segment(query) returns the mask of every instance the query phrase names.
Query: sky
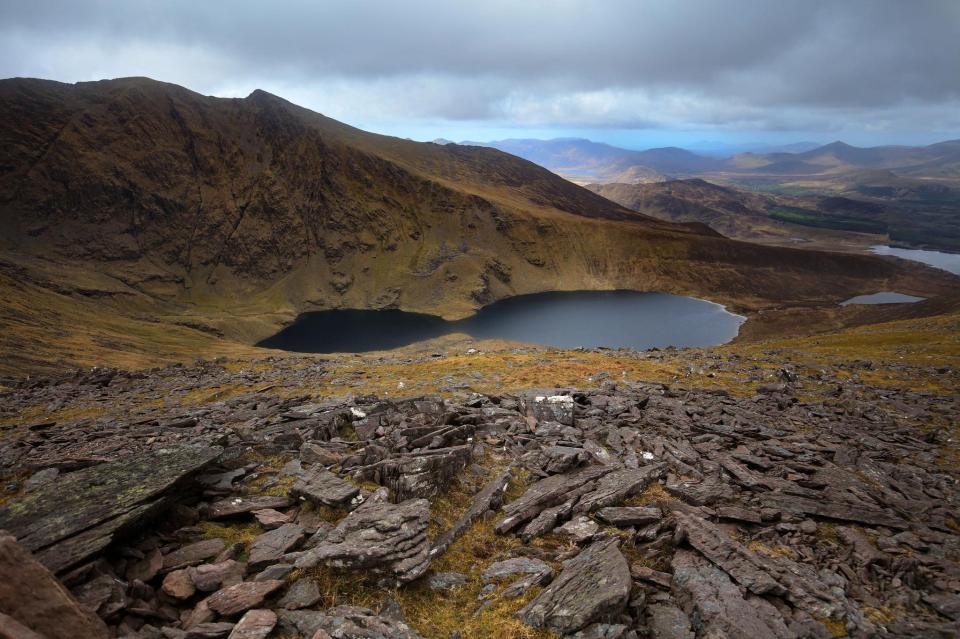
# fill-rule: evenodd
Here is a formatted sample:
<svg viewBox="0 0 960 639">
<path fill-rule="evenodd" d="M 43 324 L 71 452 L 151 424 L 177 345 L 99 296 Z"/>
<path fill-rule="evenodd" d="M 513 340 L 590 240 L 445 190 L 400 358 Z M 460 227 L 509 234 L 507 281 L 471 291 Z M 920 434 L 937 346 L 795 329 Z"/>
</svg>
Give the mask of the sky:
<svg viewBox="0 0 960 639">
<path fill-rule="evenodd" d="M 0 5 L 0 77 L 26 76 L 73 82 L 128 76 L 147 76 L 220 97 L 242 97 L 259 88 L 363 129 L 421 140 L 583 137 L 629 148 L 843 141 L 859 145 L 927 143 L 960 137 L 960 0 L 685 0 L 681 2 L 662 0 L 371 0 L 255 1 L 171 0 L 167 1 L 5 0 Z"/>
</svg>

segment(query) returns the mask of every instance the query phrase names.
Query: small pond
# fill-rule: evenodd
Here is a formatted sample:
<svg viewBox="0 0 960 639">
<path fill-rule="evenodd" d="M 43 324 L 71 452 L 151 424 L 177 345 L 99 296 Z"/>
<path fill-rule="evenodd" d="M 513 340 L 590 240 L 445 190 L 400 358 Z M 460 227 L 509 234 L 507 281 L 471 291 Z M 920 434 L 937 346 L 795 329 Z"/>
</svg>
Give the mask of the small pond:
<svg viewBox="0 0 960 639">
<path fill-rule="evenodd" d="M 857 296 L 845 301 L 841 303 L 842 306 L 858 304 L 868 304 L 912 303 L 924 300 L 927 298 L 913 296 L 889 291 L 885 291 L 872 294 Z"/>
<path fill-rule="evenodd" d="M 503 300 L 482 308 L 473 316 L 457 321 L 446 321 L 436 316 L 393 310 L 334 310 L 305 313 L 278 333 L 260 342 L 259 346 L 292 351 L 322 353 L 386 350 L 454 333 L 464 333 L 478 339 L 502 339 L 564 348 L 587 347 L 633 348 L 639 350 L 655 347 L 704 347 L 724 343 L 736 336 L 744 317 L 730 313 L 721 305 L 698 299 L 668 294 L 625 291 L 583 291 L 579 292 L 554 292 L 519 296 Z"/>
</svg>

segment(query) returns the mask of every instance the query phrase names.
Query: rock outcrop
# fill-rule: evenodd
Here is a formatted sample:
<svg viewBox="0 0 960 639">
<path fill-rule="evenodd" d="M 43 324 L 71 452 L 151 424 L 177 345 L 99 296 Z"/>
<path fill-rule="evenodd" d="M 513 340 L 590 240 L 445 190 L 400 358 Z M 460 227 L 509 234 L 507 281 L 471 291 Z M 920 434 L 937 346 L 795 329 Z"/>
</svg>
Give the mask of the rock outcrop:
<svg viewBox="0 0 960 639">
<path fill-rule="evenodd" d="M 381 489 L 345 518 L 319 543 L 297 562 L 298 566 L 309 567 L 321 561 L 335 568 L 351 570 L 365 570 L 400 583 L 408 582 L 422 575 L 430 565 L 429 544 L 426 534 L 429 516 L 429 502 L 423 499 L 413 499 L 394 504 L 386 501 L 386 489 Z"/>
</svg>

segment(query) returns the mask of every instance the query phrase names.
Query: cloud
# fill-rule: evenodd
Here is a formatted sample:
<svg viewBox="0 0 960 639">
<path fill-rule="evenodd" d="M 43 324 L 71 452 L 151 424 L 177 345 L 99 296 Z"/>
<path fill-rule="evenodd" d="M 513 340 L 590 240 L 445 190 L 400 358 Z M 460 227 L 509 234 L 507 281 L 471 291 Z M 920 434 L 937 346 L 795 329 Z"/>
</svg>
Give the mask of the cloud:
<svg viewBox="0 0 960 639">
<path fill-rule="evenodd" d="M 960 4 L 954 0 L 808 0 L 791 4 L 760 0 L 690 0 L 680 3 L 627 0 L 487 0 L 481 4 L 455 0 L 331 0 L 316 2 L 83 1 L 6 0 L 0 7 L 0 76 L 28 75 L 71 81 L 144 74 L 216 95 L 244 95 L 260 87 L 354 124 L 448 122 L 527 124 L 540 127 L 591 127 L 831 131 L 855 121 L 867 128 L 915 130 L 958 126 L 955 115 L 960 99 Z"/>
</svg>

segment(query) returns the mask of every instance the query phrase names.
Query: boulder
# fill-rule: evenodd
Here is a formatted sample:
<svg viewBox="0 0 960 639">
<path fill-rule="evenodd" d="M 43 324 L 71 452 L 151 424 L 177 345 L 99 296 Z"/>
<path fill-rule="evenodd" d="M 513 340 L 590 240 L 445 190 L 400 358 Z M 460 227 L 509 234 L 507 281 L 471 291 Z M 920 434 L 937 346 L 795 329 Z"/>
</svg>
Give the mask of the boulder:
<svg viewBox="0 0 960 639">
<path fill-rule="evenodd" d="M 553 395 L 530 393 L 524 399 L 524 404 L 527 414 L 539 422 L 556 422 L 568 426 L 573 426 L 575 421 L 574 410 L 574 400 L 572 396 L 566 395 Z"/>
<path fill-rule="evenodd" d="M 11 633 L 23 627 L 47 639 L 105 639 L 110 635 L 107 627 L 99 617 L 80 606 L 70 593 L 51 572 L 32 557 L 30 553 L 11 536 L 0 532 L 0 592 L 0 609 L 7 620 L 0 619 L 0 629 L 10 629 L 11 636 L 26 639 L 29 634 L 19 636 Z"/>
<path fill-rule="evenodd" d="M 482 572 L 481 577 L 485 584 L 501 580 L 512 576 L 534 574 L 542 576 L 548 580 L 554 570 L 542 560 L 519 557 L 496 562 L 490 565 Z"/>
<path fill-rule="evenodd" d="M 599 533 L 600 529 L 599 525 L 587 516 L 581 516 L 569 521 L 556 529 L 555 533 L 568 539 L 577 545 L 581 545 L 592 539 Z"/>
<path fill-rule="evenodd" d="M 647 606 L 647 625 L 650 631 L 650 635 L 656 639 L 696 639 L 691 627 L 690 620 L 684 612 L 676 606 L 669 603 L 660 603 Z M 753 639 L 761 639 L 757 637 Z"/>
<path fill-rule="evenodd" d="M 601 466 L 588 466 L 571 472 L 550 476 L 535 483 L 521 496 L 503 507 L 506 516 L 496 527 L 497 533 L 504 534 L 535 518 L 544 510 L 570 500 L 571 496 L 575 496 L 592 490 L 597 480 L 612 471 L 612 468 Z"/>
<path fill-rule="evenodd" d="M 782 597 L 798 608 L 816 617 L 833 618 L 843 613 L 845 608 L 843 601 L 807 567 L 783 557 L 770 556 L 754 552 L 730 537 L 717 526 L 697 516 L 677 511 L 671 515 L 677 522 L 678 528 L 690 544 L 712 562 L 725 571 L 745 588 L 758 595 L 774 595 Z"/>
<path fill-rule="evenodd" d="M 551 629 L 561 634 L 574 633 L 595 622 L 614 622 L 624 610 L 629 598 L 632 582 L 627 562 L 619 550 L 617 540 L 605 539 L 593 543 L 572 559 L 564 563 L 562 570 L 555 580 L 518 613 L 523 622 L 534 627 Z"/>
<path fill-rule="evenodd" d="M 582 448 L 578 448 L 566 446 L 550 446 L 541 450 L 533 462 L 534 467 L 545 474 L 550 475 L 569 471 L 590 461 L 592 457 L 590 453 Z"/>
<path fill-rule="evenodd" d="M 379 463 L 373 473 L 365 473 L 364 476 L 391 490 L 397 502 L 413 498 L 428 498 L 443 492 L 451 481 L 457 477 L 471 460 L 471 445 L 462 445 L 427 451 L 421 453 L 392 457 Z"/>
<path fill-rule="evenodd" d="M 162 583 L 161 587 L 164 593 L 174 598 L 184 600 L 190 598 L 196 592 L 196 588 L 187 569 L 180 569 L 167 574 Z"/>
</svg>

